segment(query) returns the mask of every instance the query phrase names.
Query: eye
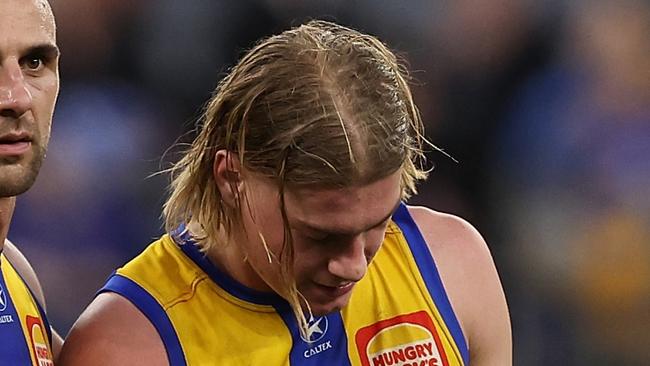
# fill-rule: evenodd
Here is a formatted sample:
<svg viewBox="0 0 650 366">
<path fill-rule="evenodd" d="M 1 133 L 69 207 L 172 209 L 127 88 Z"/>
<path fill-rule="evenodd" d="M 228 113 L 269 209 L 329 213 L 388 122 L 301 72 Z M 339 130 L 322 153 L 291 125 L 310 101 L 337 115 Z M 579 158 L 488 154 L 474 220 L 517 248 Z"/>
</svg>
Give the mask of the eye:
<svg viewBox="0 0 650 366">
<path fill-rule="evenodd" d="M 330 243 L 334 239 L 332 234 L 318 231 L 310 231 L 304 232 L 306 231 L 298 231 L 298 235 L 306 242 L 315 245 L 324 245 Z"/>
<path fill-rule="evenodd" d="M 325 234 L 317 234 L 313 235 L 308 235 L 307 238 L 309 240 L 312 242 L 317 243 L 325 243 L 331 240 L 331 235 Z"/>
<path fill-rule="evenodd" d="M 26 69 L 33 71 L 37 71 L 41 69 L 43 67 L 44 63 L 42 59 L 38 57 L 29 57 L 25 59 L 24 58 L 23 64 Z"/>
</svg>

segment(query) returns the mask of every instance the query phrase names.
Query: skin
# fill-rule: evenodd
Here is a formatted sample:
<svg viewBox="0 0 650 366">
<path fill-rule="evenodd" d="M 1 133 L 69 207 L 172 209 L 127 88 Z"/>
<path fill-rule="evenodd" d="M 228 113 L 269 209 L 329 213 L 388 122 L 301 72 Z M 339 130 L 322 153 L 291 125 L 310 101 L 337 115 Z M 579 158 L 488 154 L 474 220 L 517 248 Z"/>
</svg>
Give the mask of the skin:
<svg viewBox="0 0 650 366">
<path fill-rule="evenodd" d="M 335 189 L 312 188 L 285 191 L 288 215 L 295 241 L 296 256 L 301 259 L 294 266 L 298 286 L 310 303 L 314 312 L 320 314 L 340 309 L 348 303 L 350 292 L 338 295 L 320 287 L 353 284 L 363 277 L 384 236 L 388 219 L 400 197 L 399 174 L 395 173 L 369 185 Z M 474 228 L 460 218 L 419 207 L 409 207 L 410 212 L 420 227 L 434 258 L 470 348 L 472 366 L 512 366 L 512 345 L 509 318 L 505 298 L 488 247 Z M 235 234 L 244 244 L 240 247 L 208 254 L 212 261 L 241 283 L 256 289 L 283 293 L 276 260 L 282 235 L 277 201 L 269 198 L 277 196 L 277 190 L 270 182 L 241 170 L 236 160 L 228 161 L 228 154 L 219 151 L 214 168 L 215 179 L 226 204 L 233 204 L 236 191 L 246 196 L 243 230 Z M 105 365 L 140 365 L 146 360 L 146 365 L 168 365 L 164 348 L 158 334 L 149 321 L 129 301 L 114 293 L 103 293 L 96 298 L 76 322 L 66 340 L 59 365 L 87 365 L 98 359 Z M 270 250 L 272 259 L 271 264 L 258 233 L 263 235 Z"/>
<path fill-rule="evenodd" d="M 307 299 L 313 315 L 321 315 L 339 310 L 348 303 L 353 286 L 365 275 L 368 265 L 380 247 L 391 215 L 399 203 L 401 194 L 400 173 L 396 172 L 389 176 L 364 186 L 355 186 L 337 189 L 315 188 L 290 188 L 285 191 L 285 205 L 293 240 L 294 257 L 301 260 L 294 262 L 293 271 L 298 290 Z M 273 291 L 284 296 L 286 286 L 280 275 L 279 261 L 284 233 L 278 189 L 273 182 L 240 169 L 234 158 L 228 166 L 225 150 L 218 154 L 215 171 L 223 197 L 234 205 L 234 193 L 231 188 L 237 186 L 245 201 L 242 205 L 243 215 L 243 229 L 234 233 L 234 241 L 243 244 L 239 246 L 226 246 L 223 250 L 209 253 L 210 259 L 241 283 L 251 288 L 263 291 Z M 237 167 L 240 175 L 228 175 L 225 166 Z M 271 263 L 265 249 L 262 236 L 271 254 Z M 234 183 L 228 180 L 243 174 Z"/>
<path fill-rule="evenodd" d="M 39 1 L 6 0 L 0 3 L 0 185 L 0 197 L 12 197 L 22 193 L 31 187 L 38 173 L 49 141 L 52 117 L 59 89 L 58 58 L 58 50 L 56 44 L 54 19 L 46 3 Z"/>
<path fill-rule="evenodd" d="M 499 277 L 487 244 L 476 229 L 464 220 L 456 216 L 438 212 L 424 207 L 409 207 L 409 212 L 418 226 L 426 242 L 433 257 L 449 299 L 459 321 L 467 342 L 472 366 L 508 366 L 513 364 L 511 324 L 505 296 Z"/>
<path fill-rule="evenodd" d="M 35 294 L 44 309 L 45 304 L 41 287 L 32 268 L 22 254 L 6 238 L 15 205 L 15 197 L 29 189 L 35 180 L 44 157 L 48 144 L 53 113 L 59 89 L 59 78 L 58 67 L 59 53 L 56 43 L 54 18 L 47 2 L 38 0 L 3 0 L 0 4 L 0 248 L 22 276 Z M 55 359 L 61 347 L 61 338 L 54 332 L 53 349 Z"/>
</svg>

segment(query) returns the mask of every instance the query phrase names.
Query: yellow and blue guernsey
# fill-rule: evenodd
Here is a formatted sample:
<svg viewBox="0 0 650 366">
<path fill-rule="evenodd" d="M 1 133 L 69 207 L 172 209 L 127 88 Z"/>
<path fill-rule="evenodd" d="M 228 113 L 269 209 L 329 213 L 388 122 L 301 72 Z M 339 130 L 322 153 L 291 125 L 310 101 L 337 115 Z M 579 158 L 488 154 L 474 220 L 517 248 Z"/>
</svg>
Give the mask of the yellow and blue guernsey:
<svg viewBox="0 0 650 366">
<path fill-rule="evenodd" d="M 112 275 L 100 292 L 111 291 L 126 297 L 148 318 L 158 331 L 165 347 L 170 365 L 233 365 L 296 366 L 319 365 L 348 366 L 447 366 L 469 365 L 469 355 L 464 336 L 449 302 L 430 252 L 406 207 L 402 205 L 394 215 L 382 246 L 369 267 L 366 276 L 355 286 L 349 304 L 341 311 L 310 320 L 307 340 L 301 336 L 292 312 L 286 302 L 278 296 L 252 290 L 233 280 L 208 260 L 199 250 L 186 230 L 180 229 L 153 243 L 141 254 Z"/>
<path fill-rule="evenodd" d="M 24 366 L 22 365 L 53 366 L 53 361 L 51 346 L 52 337 L 50 327 L 44 312 L 34 295 L 4 254 L 0 254 L 0 267 L 2 276 L 0 278 L 0 365 Z"/>
</svg>

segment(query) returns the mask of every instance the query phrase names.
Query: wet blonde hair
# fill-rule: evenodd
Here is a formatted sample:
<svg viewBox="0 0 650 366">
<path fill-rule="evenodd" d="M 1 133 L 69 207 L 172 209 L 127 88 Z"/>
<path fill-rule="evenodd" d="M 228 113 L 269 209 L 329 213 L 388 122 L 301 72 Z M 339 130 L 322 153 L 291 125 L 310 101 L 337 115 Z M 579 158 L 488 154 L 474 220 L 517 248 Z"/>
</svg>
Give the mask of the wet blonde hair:
<svg viewBox="0 0 650 366">
<path fill-rule="evenodd" d="M 300 26 L 263 40 L 250 50 L 218 85 L 201 118 L 198 135 L 180 161 L 173 166 L 169 197 L 163 211 L 167 230 L 171 231 L 182 223 L 191 222 L 200 227 L 200 233 L 193 233 L 202 250 L 207 251 L 217 245 L 225 245 L 230 234 L 241 225 L 241 197 L 237 197 L 235 208 L 225 204 L 214 180 L 213 167 L 216 152 L 220 150 L 231 152 L 245 170 L 273 180 L 278 185 L 286 238 L 279 257 L 282 277 L 286 284 L 287 294 L 282 294 L 292 306 L 303 332 L 307 325 L 293 275 L 293 247 L 284 204 L 284 192 L 286 188 L 301 186 L 338 187 L 370 183 L 401 170 L 402 198 L 407 198 L 416 191 L 415 182 L 427 176 L 422 167 L 423 125 L 409 88 L 407 73 L 394 54 L 376 38 L 336 24 L 323 21 L 313 21 Z"/>
</svg>

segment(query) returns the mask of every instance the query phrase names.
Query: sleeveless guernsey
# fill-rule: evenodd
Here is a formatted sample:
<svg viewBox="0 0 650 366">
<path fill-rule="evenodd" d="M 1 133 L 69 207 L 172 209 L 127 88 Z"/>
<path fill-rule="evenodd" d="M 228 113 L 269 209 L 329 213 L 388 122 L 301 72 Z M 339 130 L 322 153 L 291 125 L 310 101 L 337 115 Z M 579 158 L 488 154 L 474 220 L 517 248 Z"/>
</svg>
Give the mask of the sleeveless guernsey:
<svg viewBox="0 0 650 366">
<path fill-rule="evenodd" d="M 51 346 L 52 337 L 50 327 L 44 312 L 40 305 L 26 284 L 4 254 L 0 254 L 0 261 L 1 274 L 0 279 L 0 365 L 24 366 L 22 365 L 53 366 L 53 361 Z"/>
<path fill-rule="evenodd" d="M 469 365 L 469 354 L 462 331 L 451 307 L 429 250 L 406 207 L 401 204 L 389 226 L 382 246 L 369 266 L 365 277 L 355 285 L 348 305 L 340 311 L 310 320 L 308 339 L 302 338 L 291 310 L 286 302 L 277 295 L 259 292 L 243 286 L 221 271 L 201 253 L 184 228 L 163 237 L 149 246 L 144 252 L 113 274 L 100 292 L 111 291 L 126 297 L 148 318 L 158 331 L 165 347 L 170 365 L 236 365 L 293 366 L 316 365 L 351 366 L 449 366 Z"/>
</svg>

